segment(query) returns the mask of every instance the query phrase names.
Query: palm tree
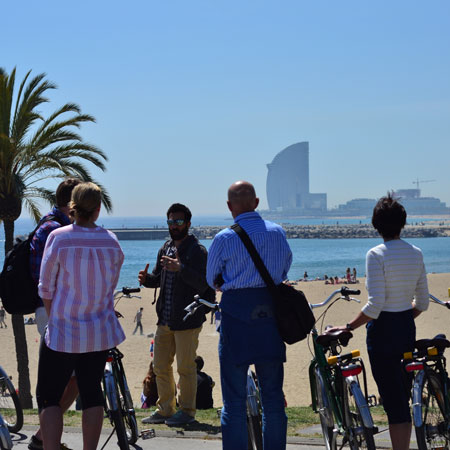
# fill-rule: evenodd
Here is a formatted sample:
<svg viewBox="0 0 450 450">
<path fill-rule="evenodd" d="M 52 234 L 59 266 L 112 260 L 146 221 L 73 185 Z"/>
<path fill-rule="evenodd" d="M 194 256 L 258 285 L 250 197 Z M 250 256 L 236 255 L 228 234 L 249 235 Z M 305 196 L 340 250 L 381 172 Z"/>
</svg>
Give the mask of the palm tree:
<svg viewBox="0 0 450 450">
<path fill-rule="evenodd" d="M 5 254 L 13 247 L 14 231 L 14 224 L 21 214 L 23 204 L 27 208 L 34 220 L 38 221 L 41 215 L 37 202 L 42 199 L 54 204 L 54 195 L 50 190 L 38 185 L 44 180 L 50 178 L 77 177 L 86 181 L 94 181 L 84 165 L 87 161 L 104 171 L 107 157 L 100 149 L 84 141 L 76 131 L 84 122 L 95 122 L 93 116 L 82 114 L 79 105 L 71 103 L 65 104 L 48 117 L 44 117 L 38 110 L 39 105 L 49 102 L 45 95 L 49 91 L 57 87 L 46 79 L 46 74 L 40 74 L 31 79 L 31 69 L 26 75 L 21 83 L 14 102 L 14 92 L 16 73 L 16 68 L 8 75 L 4 69 L 0 68 L 0 219 L 3 223 L 5 234 Z M 28 355 L 23 315 L 13 315 L 12 320 L 17 358 L 19 394 L 23 407 L 32 408 L 28 363 Z M 107 211 L 111 211 L 111 200 L 103 187 L 103 203 Z"/>
</svg>

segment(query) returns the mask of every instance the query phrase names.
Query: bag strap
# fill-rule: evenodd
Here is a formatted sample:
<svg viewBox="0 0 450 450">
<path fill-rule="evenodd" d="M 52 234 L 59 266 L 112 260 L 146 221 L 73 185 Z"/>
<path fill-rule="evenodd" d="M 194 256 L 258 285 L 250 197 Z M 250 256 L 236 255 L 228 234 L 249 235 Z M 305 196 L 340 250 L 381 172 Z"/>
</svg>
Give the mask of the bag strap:
<svg viewBox="0 0 450 450">
<path fill-rule="evenodd" d="M 40 227 L 41 226 L 45 223 L 50 221 L 54 221 L 58 223 L 62 226 L 63 226 L 63 224 L 55 215 L 51 214 L 41 219 L 38 223 L 36 227 L 28 236 L 27 240 L 30 242 L 31 242 L 35 234 Z"/>
<path fill-rule="evenodd" d="M 272 278 L 260 256 L 250 238 L 243 228 L 237 223 L 233 224 L 230 228 L 238 234 L 251 257 L 256 267 L 262 278 L 271 292 L 275 294 L 276 290 L 276 286 Z"/>
</svg>

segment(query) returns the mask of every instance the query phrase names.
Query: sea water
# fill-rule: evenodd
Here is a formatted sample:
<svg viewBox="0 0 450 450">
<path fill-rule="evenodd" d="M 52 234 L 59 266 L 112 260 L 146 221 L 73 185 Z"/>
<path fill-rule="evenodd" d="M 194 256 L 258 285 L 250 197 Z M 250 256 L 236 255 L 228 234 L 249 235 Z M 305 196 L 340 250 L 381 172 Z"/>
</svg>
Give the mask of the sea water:
<svg viewBox="0 0 450 450">
<path fill-rule="evenodd" d="M 381 239 L 288 239 L 293 255 L 293 261 L 288 276 L 292 280 L 301 279 L 306 271 L 310 280 L 321 278 L 325 275 L 343 277 L 347 268 L 355 268 L 359 277 L 365 277 L 365 255 L 369 249 L 381 243 Z M 152 241 L 120 241 L 125 257 L 125 261 L 121 271 L 118 287 L 127 286 L 138 286 L 137 277 L 139 270 L 143 270 L 146 264 L 150 263 L 150 270 L 155 264 L 158 251 L 165 241 L 159 240 Z M 450 272 L 450 238 L 412 238 L 406 240 L 422 249 L 427 273 L 439 273 Z M 97 223 L 108 228 L 160 227 L 165 226 L 165 217 L 129 218 L 100 217 Z M 228 226 L 232 223 L 229 217 L 221 216 L 204 216 L 192 221 L 192 226 Z M 26 234 L 34 228 L 32 221 L 28 219 L 19 219 L 15 224 L 15 235 Z M 299 224 L 321 224 L 325 220 L 319 219 L 298 219 Z M 338 220 L 340 224 L 359 223 L 359 219 Z M 0 236 L 0 245 L 4 247 L 4 233 L 1 225 Z M 202 244 L 208 249 L 211 244 L 212 240 L 201 240 Z M 0 264 L 3 265 L 3 251 L 0 251 Z M 337 222 L 326 219 L 325 222 L 331 224 Z"/>
</svg>

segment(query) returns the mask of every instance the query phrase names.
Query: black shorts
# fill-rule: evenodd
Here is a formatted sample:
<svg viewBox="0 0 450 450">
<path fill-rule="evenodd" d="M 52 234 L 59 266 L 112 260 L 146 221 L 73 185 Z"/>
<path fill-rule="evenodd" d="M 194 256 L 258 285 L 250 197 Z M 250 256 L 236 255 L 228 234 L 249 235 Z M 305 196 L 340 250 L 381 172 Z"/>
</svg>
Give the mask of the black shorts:
<svg viewBox="0 0 450 450">
<path fill-rule="evenodd" d="M 109 350 L 84 353 L 68 353 L 55 351 L 49 348 L 42 339 L 40 351 L 38 370 L 38 379 L 36 391 L 36 395 L 39 411 L 51 406 L 58 406 L 61 398 L 73 372 L 75 373 L 83 410 L 96 406 L 102 406 L 104 401 L 101 385 L 101 381 L 103 374 L 107 356 Z"/>
</svg>

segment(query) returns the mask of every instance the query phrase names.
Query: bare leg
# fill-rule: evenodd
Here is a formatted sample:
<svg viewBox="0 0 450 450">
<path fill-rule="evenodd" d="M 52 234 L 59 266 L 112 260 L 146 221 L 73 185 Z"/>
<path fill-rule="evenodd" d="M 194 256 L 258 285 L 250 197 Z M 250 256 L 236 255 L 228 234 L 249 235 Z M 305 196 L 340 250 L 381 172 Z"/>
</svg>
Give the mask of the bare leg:
<svg viewBox="0 0 450 450">
<path fill-rule="evenodd" d="M 411 431 L 412 426 L 410 422 L 404 422 L 406 423 L 394 424 L 389 424 L 389 431 L 393 450 L 409 450 Z"/>
<path fill-rule="evenodd" d="M 103 420 L 103 406 L 97 406 L 83 410 L 82 417 L 83 445 L 83 450 L 96 450 L 102 428 Z"/>
<path fill-rule="evenodd" d="M 63 414 L 61 408 L 58 406 L 52 406 L 47 408 L 46 408 L 41 412 L 39 416 L 40 420 L 40 431 L 44 442 L 44 446 L 45 450 L 60 450 L 60 442 L 63 429 Z"/>
<path fill-rule="evenodd" d="M 76 380 L 76 377 L 71 377 L 69 381 L 61 398 L 60 403 L 62 414 L 70 407 L 76 398 L 78 394 L 78 388 Z M 42 432 L 39 428 L 35 434 L 36 438 L 42 440 Z"/>
</svg>

